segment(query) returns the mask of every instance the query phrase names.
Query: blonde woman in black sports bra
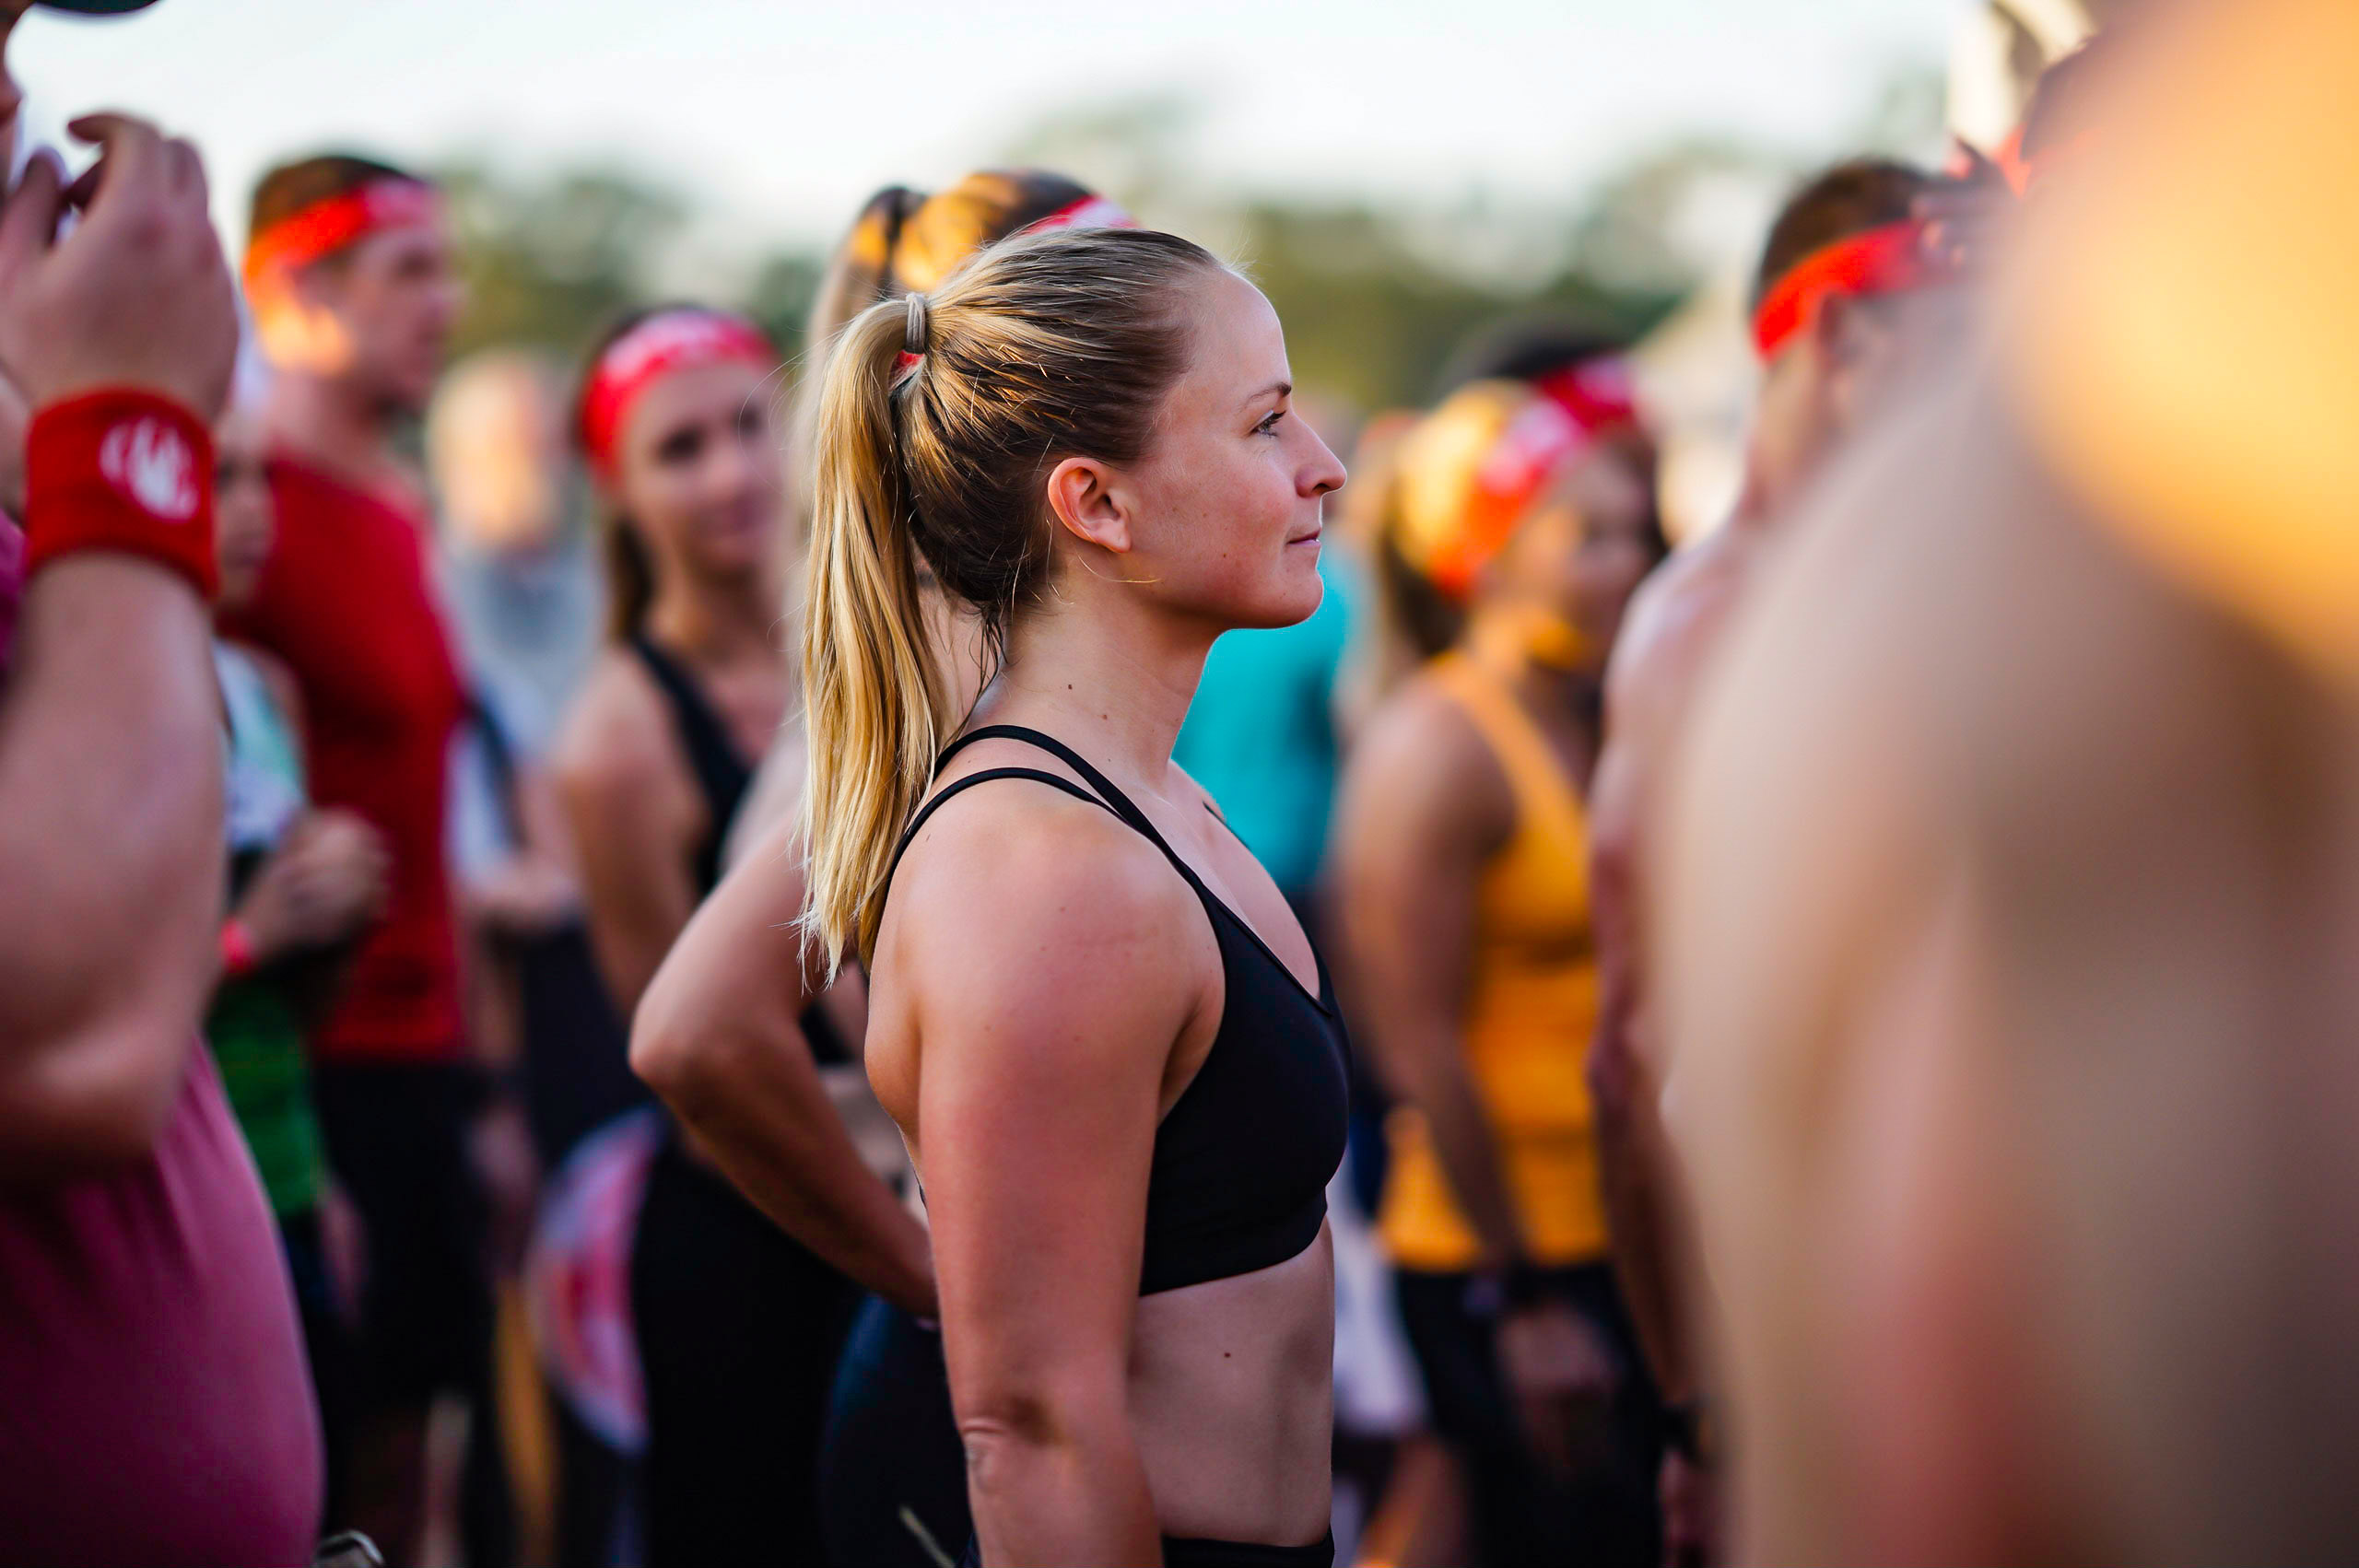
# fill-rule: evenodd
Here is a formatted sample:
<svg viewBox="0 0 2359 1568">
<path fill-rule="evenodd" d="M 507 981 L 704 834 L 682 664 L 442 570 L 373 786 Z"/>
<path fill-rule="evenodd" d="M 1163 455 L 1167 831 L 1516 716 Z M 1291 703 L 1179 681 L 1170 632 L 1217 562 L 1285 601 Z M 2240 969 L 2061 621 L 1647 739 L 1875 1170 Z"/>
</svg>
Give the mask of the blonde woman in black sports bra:
<svg viewBox="0 0 2359 1568">
<path fill-rule="evenodd" d="M 1321 499 L 1344 479 L 1335 458 L 1292 413 L 1280 324 L 1260 292 L 1191 242 L 1147 230 L 1072 230 L 1023 238 L 989 252 L 937 291 L 859 315 L 832 356 L 821 404 L 805 665 L 810 731 L 808 926 L 830 963 L 859 954 L 872 977 L 868 1072 L 907 1139 L 928 1199 L 945 1345 L 983 1563 L 1327 1563 L 1332 1283 L 1322 1191 L 1344 1146 L 1344 1042 L 1322 966 L 1274 886 L 1169 755 L 1208 648 L 1227 628 L 1292 624 L 1316 608 Z M 972 716 L 947 711 L 928 661 L 914 572 L 920 556 L 946 591 L 981 614 L 992 675 Z"/>
</svg>

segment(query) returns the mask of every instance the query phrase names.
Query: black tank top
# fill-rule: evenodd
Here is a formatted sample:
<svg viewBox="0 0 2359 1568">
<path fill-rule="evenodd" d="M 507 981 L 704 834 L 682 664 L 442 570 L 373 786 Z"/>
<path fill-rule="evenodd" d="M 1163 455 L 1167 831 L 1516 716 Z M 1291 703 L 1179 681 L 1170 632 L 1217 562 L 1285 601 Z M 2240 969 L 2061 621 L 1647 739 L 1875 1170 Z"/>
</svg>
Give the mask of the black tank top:
<svg viewBox="0 0 2359 1568">
<path fill-rule="evenodd" d="M 957 793 L 995 778 L 1029 778 L 1104 808 L 1153 842 L 1196 894 L 1209 917 L 1221 956 L 1226 989 L 1223 1013 L 1208 1054 L 1156 1129 L 1148 1193 L 1141 1294 L 1149 1294 L 1268 1268 L 1298 1255 L 1316 1240 L 1326 1217 L 1325 1188 L 1344 1154 L 1347 1112 L 1347 1044 L 1323 961 L 1319 964 L 1320 994 L 1314 998 L 1248 924 L 1214 894 L 1127 797 L 1074 751 L 1041 731 L 992 725 L 961 736 L 943 755 L 938 766 L 969 743 L 990 738 L 1018 739 L 1059 756 L 1097 791 L 1095 796 L 1058 774 L 1023 767 L 991 767 L 954 781 L 921 809 L 899 841 L 893 868 L 927 819 Z"/>
<path fill-rule="evenodd" d="M 708 828 L 691 860 L 699 902 L 721 880 L 722 853 L 728 831 L 750 786 L 754 770 L 736 748 L 727 728 L 689 672 L 641 633 L 631 637 L 630 645 L 666 699 L 674 725 L 708 809 Z M 853 1059 L 827 1012 L 815 1002 L 799 1021 L 818 1063 L 839 1064 Z"/>
<path fill-rule="evenodd" d="M 691 674 L 643 634 L 634 634 L 629 644 L 666 698 L 675 727 L 708 809 L 708 831 L 693 856 L 698 897 L 710 893 L 721 878 L 722 848 L 727 833 L 752 779 L 752 767 L 736 749 L 727 729 Z"/>
</svg>

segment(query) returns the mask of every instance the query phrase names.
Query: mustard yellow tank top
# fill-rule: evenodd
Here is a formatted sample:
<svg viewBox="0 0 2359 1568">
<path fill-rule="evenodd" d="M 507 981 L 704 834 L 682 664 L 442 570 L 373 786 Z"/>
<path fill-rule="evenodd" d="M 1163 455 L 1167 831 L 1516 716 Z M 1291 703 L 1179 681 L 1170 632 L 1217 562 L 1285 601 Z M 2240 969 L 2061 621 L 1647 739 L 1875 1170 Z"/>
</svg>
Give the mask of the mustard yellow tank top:
<svg viewBox="0 0 2359 1568">
<path fill-rule="evenodd" d="M 1607 1236 L 1585 1062 L 1598 1008 L 1598 981 L 1589 900 L 1587 823 L 1575 784 L 1555 751 L 1499 676 L 1463 654 L 1451 653 L 1430 665 L 1430 676 L 1465 711 L 1507 775 L 1516 806 L 1515 833 L 1483 870 L 1477 891 L 1473 970 L 1461 1036 L 1468 1066 L 1499 1149 L 1503 1174 L 1532 1259 L 1547 1266 L 1593 1260 L 1606 1252 Z M 1480 1242 L 1458 1209 L 1421 1114 L 1402 1106 L 1387 1118 L 1391 1164 L 1378 1218 L 1380 1235 L 1396 1265 L 1424 1271 L 1456 1271 L 1474 1266 Z"/>
</svg>

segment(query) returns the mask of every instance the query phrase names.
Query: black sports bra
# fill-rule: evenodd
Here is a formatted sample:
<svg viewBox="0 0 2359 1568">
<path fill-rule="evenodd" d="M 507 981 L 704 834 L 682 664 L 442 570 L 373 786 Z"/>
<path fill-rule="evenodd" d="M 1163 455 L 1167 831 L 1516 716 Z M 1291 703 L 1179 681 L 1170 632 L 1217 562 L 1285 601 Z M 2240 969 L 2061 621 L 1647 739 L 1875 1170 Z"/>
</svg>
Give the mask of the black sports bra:
<svg viewBox="0 0 2359 1568">
<path fill-rule="evenodd" d="M 1023 741 L 1060 757 L 1098 792 L 1094 796 L 1061 775 L 1026 767 L 992 767 L 953 781 L 920 810 L 899 840 L 893 870 L 925 821 L 956 794 L 997 778 L 1029 778 L 1104 808 L 1152 841 L 1195 892 L 1209 916 L 1221 955 L 1225 983 L 1224 1012 L 1207 1056 L 1156 1129 L 1148 1194 L 1140 1293 L 1148 1294 L 1258 1270 L 1294 1258 L 1316 1241 L 1326 1217 L 1325 1188 L 1344 1154 L 1347 1113 L 1347 1043 L 1323 961 L 1319 964 L 1320 995 L 1314 998 L 1247 923 L 1214 895 L 1126 796 L 1070 748 L 1042 732 L 1012 726 L 989 726 L 963 735 L 943 753 L 936 770 L 968 744 L 992 737 Z"/>
</svg>

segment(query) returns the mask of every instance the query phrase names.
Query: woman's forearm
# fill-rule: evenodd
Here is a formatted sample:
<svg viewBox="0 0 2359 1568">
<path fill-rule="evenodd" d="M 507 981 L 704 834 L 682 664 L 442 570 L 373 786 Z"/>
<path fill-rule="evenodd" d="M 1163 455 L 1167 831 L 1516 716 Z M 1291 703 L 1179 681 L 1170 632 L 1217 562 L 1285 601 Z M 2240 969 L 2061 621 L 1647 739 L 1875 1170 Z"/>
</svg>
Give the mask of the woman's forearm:
<svg viewBox="0 0 2359 1568">
<path fill-rule="evenodd" d="M 738 1189 L 790 1234 L 836 1268 L 917 1316 L 936 1316 L 933 1272 L 926 1233 L 887 1186 L 864 1164 L 827 1094 L 798 1031 L 786 1024 L 792 1037 L 713 1028 L 700 1035 L 673 1034 L 652 1017 L 634 1040 L 633 1063 Z"/>
<path fill-rule="evenodd" d="M 1162 1561 L 1155 1507 L 1126 1417 L 1085 1420 L 1047 1401 L 1009 1400 L 999 1415 L 961 1416 L 959 1426 L 967 1455 L 971 1511 L 985 1568 L 1017 1568 L 1026 1564 L 1069 1563 L 1156 1565 Z"/>
<path fill-rule="evenodd" d="M 1466 1068 L 1452 1030 L 1449 1038 L 1416 1053 L 1418 1060 L 1402 1075 L 1412 1105 L 1424 1116 L 1441 1169 L 1460 1209 L 1484 1246 L 1486 1265 L 1500 1266 L 1518 1258 L 1524 1249 L 1520 1225 L 1505 1180 L 1494 1131 Z"/>
</svg>

